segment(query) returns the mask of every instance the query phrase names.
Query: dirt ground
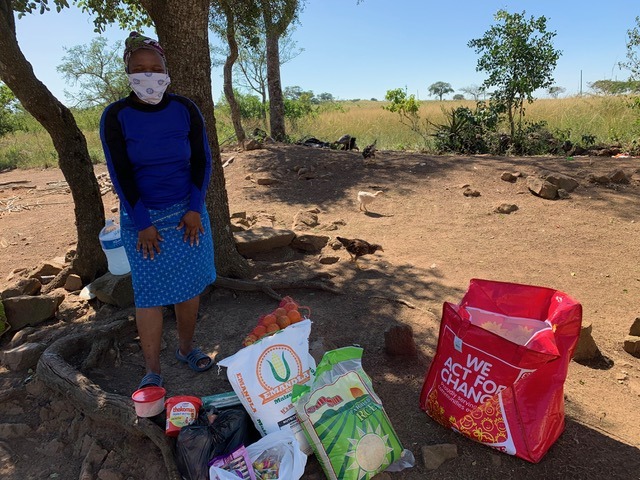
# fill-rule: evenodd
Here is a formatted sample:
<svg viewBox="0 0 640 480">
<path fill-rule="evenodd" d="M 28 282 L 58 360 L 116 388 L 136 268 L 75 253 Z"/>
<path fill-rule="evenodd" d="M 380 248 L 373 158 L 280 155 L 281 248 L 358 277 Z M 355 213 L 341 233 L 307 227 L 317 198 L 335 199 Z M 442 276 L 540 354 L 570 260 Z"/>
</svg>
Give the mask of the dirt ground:
<svg viewBox="0 0 640 480">
<path fill-rule="evenodd" d="M 251 152 L 224 152 L 223 161 L 234 160 L 224 169 L 231 213 L 244 212 L 257 223 L 291 229 L 296 212 L 318 207 L 320 226 L 314 233 L 360 238 L 383 245 L 385 251 L 361 258 L 362 270 L 355 270 L 346 251 L 325 247 L 322 254 L 339 256 L 337 264 L 320 264 L 317 254 L 304 254 L 285 248 L 250 260 L 259 279 L 288 279 L 314 276 L 341 291 L 341 295 L 310 289 L 278 291 L 311 308 L 313 324 L 310 341 L 327 349 L 354 344 L 364 347 L 364 365 L 405 448 L 415 453 L 417 466 L 386 478 L 409 479 L 543 478 L 548 479 L 640 479 L 640 362 L 621 348 L 635 318 L 640 316 L 640 158 L 528 158 L 435 156 L 402 152 L 378 152 L 376 159 L 366 164 L 359 153 L 331 151 L 293 146 L 272 146 Z M 419 409 L 418 400 L 424 377 L 435 350 L 443 301 L 459 302 L 472 277 L 545 286 L 564 291 L 583 304 L 583 323 L 592 323 L 594 340 L 607 360 L 590 366 L 571 362 L 565 390 L 566 429 L 539 465 L 495 452 L 443 428 Z M 62 396 L 50 393 L 32 372 L 11 372 L 0 366 L 1 391 L 16 391 L 1 402 L 2 424 L 24 425 L 24 434 L 0 436 L 1 478 L 77 478 L 86 470 L 90 443 L 106 452 L 98 479 L 165 478 L 160 454 L 151 441 L 128 437 L 110 425 L 81 414 Z M 73 203 L 64 188 L 59 170 L 1 172 L 0 176 L 0 288 L 10 283 L 11 271 L 63 255 L 75 242 Z M 276 302 L 264 294 L 214 288 L 204 296 L 195 341 L 219 360 L 236 352 L 260 314 L 274 310 Z M 206 395 L 231 390 L 224 371 L 214 369 L 199 375 L 187 369 L 173 358 L 176 335 L 173 314 L 166 310 L 162 365 L 168 396 L 181 394 Z M 83 373 L 108 392 L 129 396 L 145 371 L 134 330 L 121 341 L 117 358 Z M 533 176 L 542 172 L 564 173 L 581 182 L 568 199 L 549 201 L 530 194 L 523 176 L 513 183 L 500 180 L 503 171 Z M 53 332 L 77 331 L 120 314 L 133 314 L 93 301 L 73 319 L 53 320 L 37 327 Z M 420 352 L 416 358 L 389 357 L 384 350 L 384 330 L 396 323 L 411 325 Z M 422 463 L 421 446 L 443 443 L 457 444 L 458 457 L 429 472 Z M 588 175 L 606 175 L 616 168 L 634 176 L 628 185 L 601 185 L 588 182 Z M 356 196 L 359 190 L 384 190 L 366 213 L 358 211 Z M 316 459 L 310 458 L 304 478 L 322 478 Z M 508 215 L 492 213 L 502 203 L 516 204 L 519 210 Z M 118 201 L 111 192 L 103 196 L 107 214 Z M 13 333 L 1 337 L 0 349 L 6 349 Z M 463 196 L 466 186 L 481 193 L 476 197 Z M 256 180 L 269 177 L 276 182 L 261 186 Z"/>
</svg>

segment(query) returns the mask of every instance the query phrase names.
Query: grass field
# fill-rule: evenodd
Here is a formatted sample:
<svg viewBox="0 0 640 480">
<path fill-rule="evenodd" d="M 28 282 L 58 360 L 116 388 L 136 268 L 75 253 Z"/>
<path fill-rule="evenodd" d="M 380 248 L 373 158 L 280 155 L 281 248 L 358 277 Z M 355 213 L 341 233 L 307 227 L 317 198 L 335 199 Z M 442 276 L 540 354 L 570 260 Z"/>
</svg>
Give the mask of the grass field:
<svg viewBox="0 0 640 480">
<path fill-rule="evenodd" d="M 595 137 L 596 143 L 608 144 L 619 143 L 625 148 L 633 145 L 640 132 L 639 124 L 640 112 L 629 107 L 631 99 L 624 97 L 583 96 L 558 99 L 541 99 L 526 107 L 526 120 L 534 122 L 545 121 L 550 131 L 575 143 L 581 143 L 583 135 Z M 381 108 L 387 103 L 380 101 L 345 101 L 323 109 L 315 114 L 288 125 L 288 134 L 293 141 L 309 135 L 324 141 L 334 141 L 344 134 L 355 136 L 361 147 L 377 139 L 378 148 L 393 150 L 429 150 L 432 146 L 425 143 L 422 138 L 400 123 L 397 115 Z M 22 122 L 26 131 L 19 131 L 0 138 L 0 171 L 7 168 L 48 167 L 57 166 L 57 155 L 47 132 L 31 118 L 25 118 Z M 98 132 L 100 110 L 76 112 L 76 121 L 85 135 L 90 155 L 94 163 L 104 162 L 104 158 Z M 474 101 L 426 101 L 421 105 L 420 116 L 437 124 L 445 120 L 443 112 L 462 105 L 474 109 Z M 227 142 L 232 135 L 230 120 L 221 110 L 216 116 L 220 142 Z M 247 131 L 257 125 L 247 124 Z"/>
</svg>

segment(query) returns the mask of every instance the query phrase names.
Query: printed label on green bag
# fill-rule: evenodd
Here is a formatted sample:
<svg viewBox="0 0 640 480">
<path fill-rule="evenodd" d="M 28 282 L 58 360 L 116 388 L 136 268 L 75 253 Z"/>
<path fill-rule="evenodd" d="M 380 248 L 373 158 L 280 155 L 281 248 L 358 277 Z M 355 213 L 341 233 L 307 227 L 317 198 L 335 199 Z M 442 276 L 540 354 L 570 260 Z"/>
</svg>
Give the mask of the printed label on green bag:
<svg viewBox="0 0 640 480">
<path fill-rule="evenodd" d="M 325 468 L 333 470 L 331 477 L 343 480 L 367 480 L 400 458 L 402 451 L 400 442 L 380 402 L 357 372 L 351 371 L 337 378 L 335 383 L 322 386 L 313 392 L 303 406 L 305 414 L 308 418 L 304 423 L 317 452 L 327 453 L 322 455 Z"/>
</svg>

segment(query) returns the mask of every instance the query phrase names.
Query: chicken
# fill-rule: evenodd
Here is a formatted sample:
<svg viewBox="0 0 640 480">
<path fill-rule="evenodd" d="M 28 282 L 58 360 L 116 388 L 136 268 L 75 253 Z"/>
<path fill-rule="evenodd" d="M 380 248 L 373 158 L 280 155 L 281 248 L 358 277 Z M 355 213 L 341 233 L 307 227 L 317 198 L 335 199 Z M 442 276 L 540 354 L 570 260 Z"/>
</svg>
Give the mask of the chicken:
<svg viewBox="0 0 640 480">
<path fill-rule="evenodd" d="M 365 147 L 362 152 L 364 159 L 373 158 L 375 158 L 376 147 L 377 139 L 372 144 Z"/>
<path fill-rule="evenodd" d="M 359 210 L 362 211 L 368 212 L 366 207 L 374 201 L 379 195 L 383 195 L 385 193 L 382 191 L 371 192 L 363 191 L 359 191 L 357 197 L 359 204 Z"/>
<path fill-rule="evenodd" d="M 341 237 L 336 237 L 336 239 L 344 245 L 351 258 L 351 261 L 355 263 L 356 268 L 360 269 L 360 268 L 357 262 L 358 258 L 362 256 L 375 253 L 377 250 L 384 251 L 381 245 L 375 244 L 371 244 L 366 241 L 359 239 L 349 239 Z"/>
</svg>

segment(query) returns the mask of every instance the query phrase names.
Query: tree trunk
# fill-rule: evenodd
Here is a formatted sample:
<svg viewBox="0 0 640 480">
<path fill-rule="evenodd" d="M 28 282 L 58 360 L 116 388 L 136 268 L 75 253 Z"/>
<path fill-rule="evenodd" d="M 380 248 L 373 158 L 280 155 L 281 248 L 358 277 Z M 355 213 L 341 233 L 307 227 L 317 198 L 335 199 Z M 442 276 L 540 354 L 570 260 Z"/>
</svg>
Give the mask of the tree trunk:
<svg viewBox="0 0 640 480">
<path fill-rule="evenodd" d="M 73 270 L 79 274 L 85 283 L 92 281 L 98 273 L 106 271 L 106 258 L 101 248 L 98 238 L 99 231 L 104 227 L 104 210 L 99 188 L 88 151 L 85 137 L 78 127 L 70 110 L 55 98 L 42 82 L 37 79 L 30 64 L 21 52 L 16 36 L 14 15 L 11 0 L 0 0 L 0 78 L 8 86 L 25 109 L 45 128 L 50 135 L 59 158 L 59 166 L 70 188 L 73 199 L 78 241 L 77 246 L 77 255 L 73 262 Z"/>
<path fill-rule="evenodd" d="M 223 71 L 224 85 L 223 87 L 225 96 L 230 108 L 232 121 L 237 140 L 239 144 L 243 144 L 246 137 L 242 126 L 240 108 L 236 100 L 233 88 L 232 75 L 233 66 L 238 57 L 238 45 L 236 40 L 235 23 L 234 14 L 228 6 L 223 5 L 227 22 L 226 35 L 229 48 L 229 54 L 226 59 Z"/>
<path fill-rule="evenodd" d="M 275 29 L 267 24 L 266 31 L 267 69 L 267 79 L 269 98 L 269 117 L 271 133 L 271 137 L 277 141 L 286 141 L 284 109 L 284 103 L 282 91 L 280 72 L 280 66 L 279 47 L 278 43 L 279 37 Z M 265 23 L 267 23 L 266 14 L 265 16 Z"/>
<path fill-rule="evenodd" d="M 206 203 L 210 215 L 215 249 L 215 263 L 218 275 L 245 278 L 249 276 L 249 266 L 246 260 L 238 253 L 231 229 L 228 199 L 221 160 L 214 113 L 211 83 L 211 68 L 208 37 L 209 0 L 140 0 L 142 4 L 155 24 L 159 39 L 166 53 L 173 90 L 193 100 L 200 109 L 205 119 L 212 156 L 212 173 Z"/>
</svg>

